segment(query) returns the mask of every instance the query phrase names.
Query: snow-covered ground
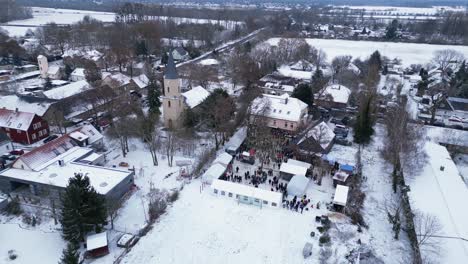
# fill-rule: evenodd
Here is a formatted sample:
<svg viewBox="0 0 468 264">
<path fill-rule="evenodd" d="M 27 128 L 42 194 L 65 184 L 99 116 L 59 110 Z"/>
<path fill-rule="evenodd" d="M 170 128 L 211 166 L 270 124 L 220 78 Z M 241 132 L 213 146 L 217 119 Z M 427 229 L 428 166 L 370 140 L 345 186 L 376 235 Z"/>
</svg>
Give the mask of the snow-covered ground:
<svg viewBox="0 0 468 264">
<path fill-rule="evenodd" d="M 430 62 L 434 52 L 438 50 L 451 49 L 457 50 L 465 55 L 465 57 L 468 57 L 468 46 L 444 45 L 421 44 L 413 43 L 402 43 L 386 42 L 364 41 L 341 40 L 331 39 L 315 39 L 309 38 L 304 40 L 306 40 L 308 44 L 318 49 L 321 49 L 326 52 L 329 63 L 334 57 L 342 55 L 350 55 L 354 58 L 359 58 L 364 59 L 370 56 L 373 52 L 377 50 L 384 56 L 386 56 L 392 59 L 395 58 L 402 59 L 402 66 L 408 66 L 412 64 L 421 64 L 423 65 Z M 271 45 L 278 45 L 280 38 L 272 38 L 266 41 Z"/>
<path fill-rule="evenodd" d="M 57 263 L 62 253 L 65 243 L 61 237 L 61 232 L 52 228 L 53 223 L 42 223 L 41 225 L 34 227 L 29 226 L 21 222 L 20 218 L 10 219 L 0 215 L 0 263 L 24 264 L 37 263 Z M 13 250 L 18 257 L 14 260 L 10 260 L 8 257 L 8 251 Z"/>
<path fill-rule="evenodd" d="M 346 5 L 344 6 L 336 6 L 338 7 L 347 8 L 357 10 L 365 10 L 368 14 L 369 12 L 378 13 L 384 13 L 394 15 L 434 15 L 442 11 L 453 11 L 462 12 L 466 9 L 462 6 L 456 7 L 444 6 L 422 7 L 406 7 L 384 6 L 350 6 Z"/>
<path fill-rule="evenodd" d="M 80 10 L 60 9 L 48 8 L 36 7 L 32 7 L 33 13 L 33 18 L 18 20 L 11 21 L 7 23 L 9 25 L 2 25 L 1 27 L 9 32 L 10 35 L 17 36 L 23 36 L 30 28 L 33 32 L 36 27 L 52 22 L 59 24 L 70 24 L 75 23 L 81 20 L 86 16 L 105 22 L 111 22 L 115 20 L 115 14 L 108 12 L 101 12 Z"/>
</svg>

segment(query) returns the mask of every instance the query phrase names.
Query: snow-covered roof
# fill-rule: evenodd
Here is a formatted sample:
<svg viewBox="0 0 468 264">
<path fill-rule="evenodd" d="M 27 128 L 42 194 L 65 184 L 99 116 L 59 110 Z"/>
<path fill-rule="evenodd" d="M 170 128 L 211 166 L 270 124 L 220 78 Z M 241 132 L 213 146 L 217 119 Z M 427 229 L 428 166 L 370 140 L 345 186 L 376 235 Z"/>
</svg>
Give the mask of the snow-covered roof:
<svg viewBox="0 0 468 264">
<path fill-rule="evenodd" d="M 305 194 L 308 184 L 310 180 L 306 177 L 301 175 L 296 175 L 292 177 L 287 186 L 287 191 L 288 195 L 297 196 L 301 196 Z"/>
<path fill-rule="evenodd" d="M 287 164 L 288 163 L 292 165 L 303 167 L 307 169 L 309 169 L 312 165 L 309 163 L 293 159 L 288 159 L 288 160 Z"/>
<path fill-rule="evenodd" d="M 132 78 L 132 79 L 137 86 L 141 89 L 147 87 L 149 83 L 149 79 L 145 74 L 141 74 L 141 75 Z"/>
<path fill-rule="evenodd" d="M 254 187 L 232 182 L 220 180 L 214 180 L 212 184 L 211 183 L 211 188 L 240 195 L 259 199 L 263 201 L 267 201 L 272 203 L 276 203 L 277 206 L 281 205 L 282 199 L 282 193 L 278 192 L 274 192 L 266 190 L 259 188 L 254 188 Z"/>
<path fill-rule="evenodd" d="M 132 172 L 125 170 L 121 170 L 110 168 L 85 164 L 78 161 L 82 158 L 89 156 L 93 151 L 92 149 L 81 147 L 72 146 L 66 150 L 62 147 L 56 147 L 57 151 L 62 151 L 62 153 L 57 155 L 52 151 L 46 151 L 42 146 L 30 152 L 22 156 L 14 163 L 12 168 L 2 171 L 0 175 L 9 178 L 32 182 L 64 188 L 68 185 L 69 179 L 75 176 L 75 173 L 81 173 L 89 177 L 91 186 L 100 194 L 105 195 L 129 176 Z M 21 165 L 25 165 L 24 161 L 27 161 L 29 165 L 33 167 L 33 171 L 27 168 L 21 168 Z M 60 142 L 58 138 L 51 142 Z M 59 161 L 63 161 L 62 165 L 59 164 Z M 35 154 L 28 155 L 32 152 Z"/>
<path fill-rule="evenodd" d="M 74 131 L 70 133 L 69 132 L 69 136 L 74 139 L 78 141 L 83 141 L 89 138 L 84 134 L 79 131 Z"/>
<path fill-rule="evenodd" d="M 208 169 L 202 176 L 203 183 L 204 182 L 210 184 L 215 180 L 219 178 L 219 177 L 223 175 L 227 168 L 224 166 L 218 163 L 216 164 L 214 164 L 210 167 Z"/>
<path fill-rule="evenodd" d="M 184 93 L 182 93 L 182 95 L 185 99 L 185 101 L 188 106 L 188 107 L 193 108 L 197 106 L 201 103 L 208 97 L 210 93 L 207 90 L 200 86 L 197 86 Z"/>
<path fill-rule="evenodd" d="M 105 78 L 105 79 L 109 79 L 118 82 L 121 86 L 126 85 L 130 83 L 131 79 L 130 77 L 125 75 L 121 73 L 115 73 L 113 74 L 108 74 Z"/>
<path fill-rule="evenodd" d="M 201 60 L 199 63 L 199 64 L 204 65 L 217 65 L 219 62 L 215 59 L 203 59 L 205 60 Z"/>
<path fill-rule="evenodd" d="M 4 96 L 0 98 L 0 108 L 6 108 L 4 109 L 15 110 L 17 107 L 19 111 L 26 112 L 34 113 L 40 116 L 43 116 L 47 111 L 51 105 L 53 103 L 49 102 L 29 102 L 21 98 L 16 95 L 11 95 L 7 96 Z"/>
<path fill-rule="evenodd" d="M 301 80 L 310 80 L 312 77 L 312 72 L 310 71 L 294 70 L 289 67 L 290 66 L 284 65 L 279 68 L 278 67 L 278 72 L 282 75 L 288 77 Z"/>
<path fill-rule="evenodd" d="M 92 125 L 91 124 L 87 124 L 75 130 L 77 132 L 79 132 L 83 134 L 88 137 L 88 144 L 93 144 L 98 141 L 103 139 L 103 135 Z"/>
<path fill-rule="evenodd" d="M 224 166 L 227 166 L 232 160 L 233 158 L 234 157 L 229 154 L 225 152 L 224 152 L 218 156 L 214 161 L 213 164 L 220 164 Z"/>
<path fill-rule="evenodd" d="M 299 166 L 295 164 L 291 163 L 287 162 L 283 162 L 280 167 L 280 172 L 288 173 L 289 174 L 294 175 L 298 175 L 305 176 L 307 171 L 307 168 L 302 166 Z"/>
<path fill-rule="evenodd" d="M 322 121 L 322 122 L 315 126 L 307 132 L 304 136 L 304 137 L 299 140 L 298 144 L 302 143 L 305 139 L 312 137 L 323 149 L 327 149 L 328 147 L 332 142 L 335 137 L 335 133 L 333 131 L 326 123 Z"/>
<path fill-rule="evenodd" d="M 334 180 L 337 180 L 342 182 L 346 182 L 346 181 L 349 176 L 349 174 L 343 171 L 339 171 L 335 173 L 333 177 Z"/>
<path fill-rule="evenodd" d="M 104 247 L 108 245 L 107 233 L 106 231 L 101 233 L 90 235 L 87 237 L 86 242 L 87 249 L 88 251 Z"/>
<path fill-rule="evenodd" d="M 333 84 L 333 85 L 328 86 L 322 90 L 321 94 L 320 94 L 319 98 L 323 100 L 328 98 L 328 96 L 331 96 L 332 101 L 338 103 L 342 103 L 347 104 L 351 93 L 350 89 L 342 85 L 337 84 Z"/>
<path fill-rule="evenodd" d="M 102 53 L 96 50 L 87 50 L 73 49 L 69 49 L 64 52 L 63 57 L 81 57 L 95 61 L 98 61 L 103 55 Z"/>
<path fill-rule="evenodd" d="M 48 69 L 47 74 L 51 75 L 55 75 L 58 74 L 59 70 L 60 72 L 60 67 L 55 65 L 52 65 L 48 67 Z"/>
<path fill-rule="evenodd" d="M 468 259 L 468 242 L 461 239 L 468 237 L 468 211 L 465 210 L 468 199 L 468 189 L 449 153 L 445 147 L 431 142 L 427 142 L 424 147 L 427 157 L 427 161 L 421 170 L 413 177 L 409 177 L 408 182 L 411 190 L 409 193 L 412 204 L 421 212 L 430 215 L 435 216 L 442 227 L 438 235 L 442 236 L 453 237 L 453 239 L 433 238 L 440 241 L 434 241 L 442 246 L 441 252 L 444 252 L 440 263 L 461 263 L 460 260 L 464 259 Z"/>
<path fill-rule="evenodd" d="M 59 100 L 67 98 L 73 96 L 91 88 L 86 80 L 79 80 L 81 81 L 74 82 L 67 85 L 52 89 L 44 92 L 44 94 L 47 98 L 52 99 Z"/>
<path fill-rule="evenodd" d="M 290 97 L 287 93 L 280 96 L 264 94 L 262 97 L 257 97 L 252 103 L 252 112 L 255 114 L 283 120 L 299 122 L 302 118 L 303 114 L 307 108 L 308 105 L 296 98 Z"/>
<path fill-rule="evenodd" d="M 225 145 L 225 149 L 227 150 L 232 149 L 236 150 L 239 149 L 239 148 L 245 140 L 247 136 L 247 127 L 242 127 L 237 130 Z"/>
<path fill-rule="evenodd" d="M 33 120 L 35 115 L 34 113 L 15 111 L 14 110 L 0 109 L 0 127 L 4 128 L 15 129 L 23 131 L 27 131 L 31 125 L 31 123 Z"/>
<path fill-rule="evenodd" d="M 333 201 L 333 203 L 338 205 L 345 206 L 346 206 L 347 200 L 348 195 L 349 187 L 342 185 L 337 185 Z"/>
<path fill-rule="evenodd" d="M 310 75 L 310 72 L 315 68 L 313 64 L 308 61 L 304 60 L 299 60 L 299 61 L 290 65 L 290 69 L 298 71 L 308 71 Z M 309 77 L 310 79 L 310 76 Z"/>
<path fill-rule="evenodd" d="M 71 74 L 72 76 L 85 77 L 85 71 L 84 73 L 85 69 L 83 68 L 76 68 Z"/>
</svg>

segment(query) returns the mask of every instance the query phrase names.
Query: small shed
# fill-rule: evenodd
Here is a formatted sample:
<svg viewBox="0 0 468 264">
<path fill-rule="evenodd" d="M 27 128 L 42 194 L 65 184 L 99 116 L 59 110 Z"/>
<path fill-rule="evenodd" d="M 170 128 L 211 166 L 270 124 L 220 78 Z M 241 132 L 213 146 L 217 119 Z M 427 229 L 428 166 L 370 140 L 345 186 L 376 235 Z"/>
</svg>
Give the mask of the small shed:
<svg viewBox="0 0 468 264">
<path fill-rule="evenodd" d="M 280 167 L 280 174 L 283 179 L 289 181 L 295 175 L 305 176 L 309 167 L 310 167 L 310 164 L 303 162 L 291 159 L 289 159 L 288 162 L 283 162 Z"/>
<path fill-rule="evenodd" d="M 305 193 L 310 180 L 306 177 L 302 175 L 296 175 L 292 177 L 287 186 L 287 191 L 288 195 L 297 196 L 299 197 L 304 195 Z"/>
<path fill-rule="evenodd" d="M 233 158 L 229 153 L 225 152 L 224 152 L 218 156 L 214 161 L 213 164 L 220 164 L 226 167 L 230 164 Z"/>
<path fill-rule="evenodd" d="M 87 254 L 94 258 L 103 256 L 109 254 L 108 239 L 108 237 L 107 232 L 103 232 L 97 234 L 89 235 L 86 240 L 86 242 Z"/>
<path fill-rule="evenodd" d="M 342 211 L 346 205 L 347 203 L 348 194 L 349 190 L 349 187 L 342 185 L 337 185 L 335 193 L 333 200 L 333 204 L 334 206 L 337 211 Z"/>
<path fill-rule="evenodd" d="M 218 179 L 225 173 L 227 168 L 224 166 L 220 164 L 213 164 L 202 176 L 202 180 L 203 182 L 208 184 L 212 184 L 213 181 Z"/>
<path fill-rule="evenodd" d="M 335 173 L 333 177 L 333 185 L 336 187 L 338 184 L 345 185 L 349 176 L 349 173 L 340 170 Z"/>
</svg>

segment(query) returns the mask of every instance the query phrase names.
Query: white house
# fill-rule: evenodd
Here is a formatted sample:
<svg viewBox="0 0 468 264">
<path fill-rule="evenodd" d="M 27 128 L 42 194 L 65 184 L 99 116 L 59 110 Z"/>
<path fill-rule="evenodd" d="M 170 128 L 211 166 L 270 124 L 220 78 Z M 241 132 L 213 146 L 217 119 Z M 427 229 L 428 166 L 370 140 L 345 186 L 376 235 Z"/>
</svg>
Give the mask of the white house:
<svg viewBox="0 0 468 264">
<path fill-rule="evenodd" d="M 327 108 L 346 108 L 348 104 L 351 93 L 351 90 L 345 86 L 338 84 L 334 84 L 326 87 L 319 92 L 315 97 L 315 104 Z"/>
<path fill-rule="evenodd" d="M 85 69 L 83 68 L 77 68 L 71 73 L 70 77 L 71 81 L 77 82 L 78 81 L 85 80 Z"/>
<path fill-rule="evenodd" d="M 267 118 L 267 125 L 272 128 L 276 128 L 294 132 L 307 120 L 307 104 L 296 98 L 290 97 L 287 93 L 280 96 L 263 94 L 263 96 L 255 99 L 252 104 L 252 111 L 253 115 Z"/>
<path fill-rule="evenodd" d="M 181 47 L 177 47 L 171 52 L 173 57 L 174 61 L 183 61 L 189 59 L 190 57 L 188 53 L 185 49 Z"/>
</svg>

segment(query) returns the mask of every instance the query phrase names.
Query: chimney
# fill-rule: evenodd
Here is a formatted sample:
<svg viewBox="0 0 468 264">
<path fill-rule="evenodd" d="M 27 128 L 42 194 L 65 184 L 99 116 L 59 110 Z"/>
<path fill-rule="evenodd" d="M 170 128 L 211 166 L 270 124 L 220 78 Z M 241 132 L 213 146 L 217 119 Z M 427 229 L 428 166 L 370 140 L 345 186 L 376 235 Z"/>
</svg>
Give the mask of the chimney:
<svg viewBox="0 0 468 264">
<path fill-rule="evenodd" d="M 18 112 L 20 110 L 17 108 L 15 108 L 15 112 Z"/>
<path fill-rule="evenodd" d="M 444 171 L 445 167 L 444 166 L 440 166 L 440 171 Z"/>
<path fill-rule="evenodd" d="M 62 167 L 65 166 L 64 160 L 58 160 L 59 167 L 60 166 Z"/>
</svg>

